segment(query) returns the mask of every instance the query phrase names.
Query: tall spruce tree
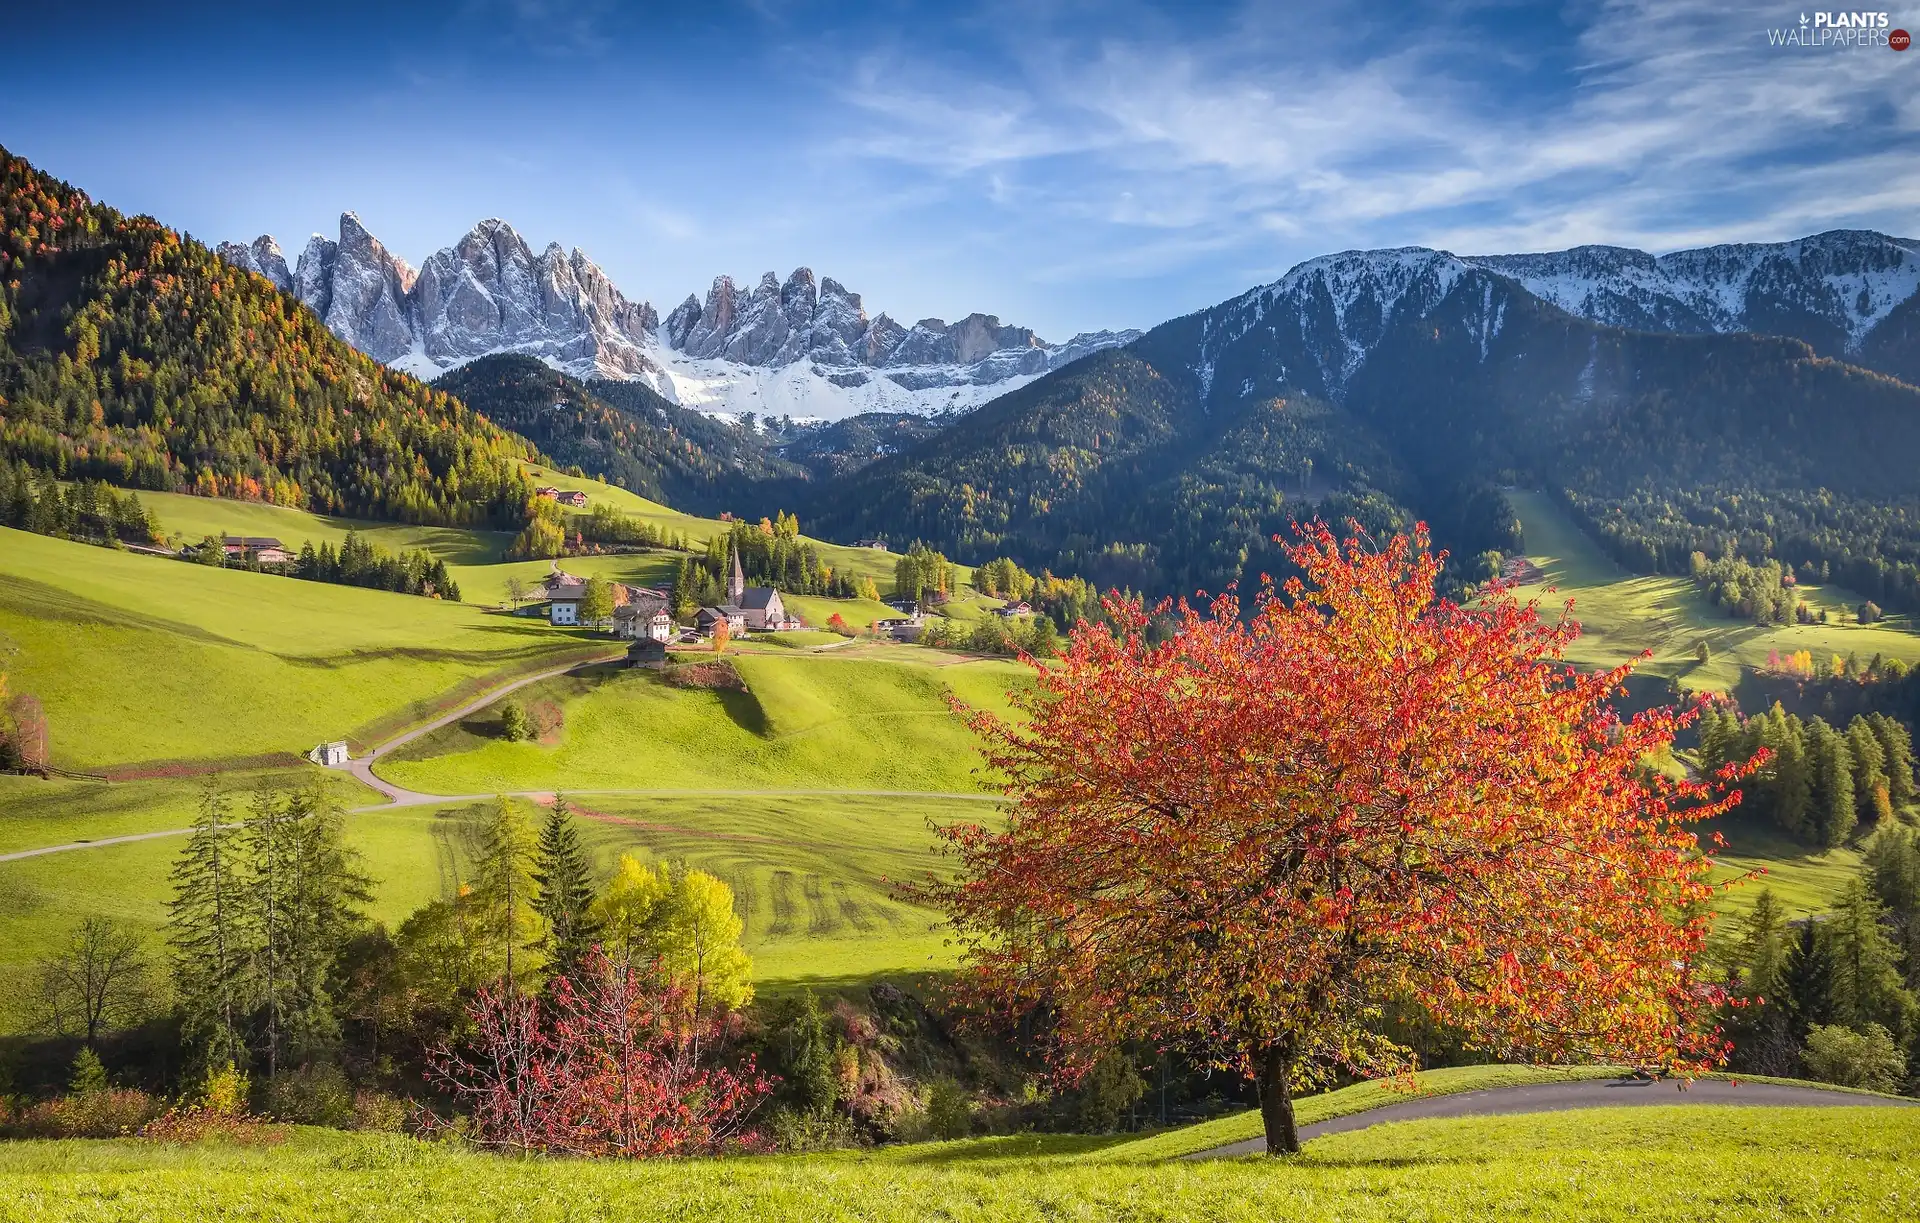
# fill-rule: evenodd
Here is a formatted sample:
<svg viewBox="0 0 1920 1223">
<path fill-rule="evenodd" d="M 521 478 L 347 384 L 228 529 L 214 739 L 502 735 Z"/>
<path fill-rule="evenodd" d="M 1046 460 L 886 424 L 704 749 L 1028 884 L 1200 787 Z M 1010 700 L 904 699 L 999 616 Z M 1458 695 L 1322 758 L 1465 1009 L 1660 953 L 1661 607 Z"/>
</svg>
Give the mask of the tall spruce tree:
<svg viewBox="0 0 1920 1223">
<path fill-rule="evenodd" d="M 1779 989 L 1788 950 L 1788 934 L 1781 908 L 1770 889 L 1763 888 L 1757 896 L 1753 910 L 1746 919 L 1740 958 L 1745 973 L 1744 990 L 1748 997 L 1772 1000 Z"/>
<path fill-rule="evenodd" d="M 1832 847 L 1843 843 L 1856 825 L 1857 818 L 1853 780 L 1853 765 L 1846 737 L 1832 728 L 1822 718 L 1816 717 L 1806 722 L 1807 739 L 1813 783 L 1812 790 L 1813 818 L 1817 843 Z"/>
<path fill-rule="evenodd" d="M 203 790 L 191 838 L 170 873 L 174 895 L 169 904 L 168 940 L 172 950 L 173 979 L 182 1019 L 182 1035 L 208 1064 L 247 1065 L 246 1025 L 252 952 L 238 833 L 229 824 L 230 802 L 216 780 L 210 780 Z"/>
<path fill-rule="evenodd" d="M 1876 798 L 1877 793 L 1890 796 L 1890 784 L 1885 768 L 1885 750 L 1871 723 L 1865 717 L 1857 716 L 1849 723 L 1846 737 L 1853 773 L 1853 789 L 1857 819 L 1862 822 L 1877 820 L 1881 814 Z"/>
<path fill-rule="evenodd" d="M 1915 797 L 1914 761 L 1911 735 L 1903 723 L 1885 713 L 1868 714 L 1868 721 L 1881 744 L 1891 800 L 1897 806 L 1911 802 Z"/>
<path fill-rule="evenodd" d="M 544 942 L 548 970 L 555 975 L 568 975 L 585 959 L 598 935 L 599 926 L 590 913 L 594 898 L 590 867 L 565 797 L 557 795 L 542 824 L 532 877 L 536 888 L 534 907 L 545 923 Z"/>
<path fill-rule="evenodd" d="M 536 840 L 517 804 L 504 796 L 497 798 L 480 825 L 473 854 L 475 878 L 469 905 L 476 957 L 489 977 L 503 980 L 516 989 L 534 980 L 540 967 L 540 919 L 532 904 L 537 890 L 533 878 Z"/>
<path fill-rule="evenodd" d="M 283 988 L 281 1026 L 290 1052 L 300 1057 L 317 1052 L 338 1038 L 338 1021 L 330 986 L 343 953 L 366 924 L 365 910 L 371 899 L 371 882 L 362 871 L 358 854 L 344 842 L 344 814 L 329 793 L 315 786 L 287 797 L 288 823 L 284 862 L 287 876 L 281 889 L 286 918 L 282 957 Z"/>
<path fill-rule="evenodd" d="M 1811 920 L 1800 923 L 1782 967 L 1780 1002 L 1794 1039 L 1803 1041 L 1810 1026 L 1832 1023 L 1834 1015 L 1833 986 L 1834 967 L 1830 951 Z"/>
<path fill-rule="evenodd" d="M 1862 878 L 1855 878 L 1842 893 L 1823 934 L 1831 949 L 1833 1010 L 1836 1020 L 1862 1032 L 1869 1023 L 1877 1023 L 1904 1039 L 1911 1032 L 1916 1004 L 1898 972 L 1898 951 L 1883 920 L 1883 910 Z"/>
</svg>

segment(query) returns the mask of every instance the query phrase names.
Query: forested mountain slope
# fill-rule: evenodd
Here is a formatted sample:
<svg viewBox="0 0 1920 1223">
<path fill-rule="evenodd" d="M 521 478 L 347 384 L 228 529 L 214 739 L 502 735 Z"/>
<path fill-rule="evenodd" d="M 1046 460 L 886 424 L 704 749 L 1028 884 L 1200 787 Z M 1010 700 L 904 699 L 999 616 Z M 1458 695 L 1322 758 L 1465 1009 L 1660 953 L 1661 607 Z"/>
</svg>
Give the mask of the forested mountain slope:
<svg viewBox="0 0 1920 1223">
<path fill-rule="evenodd" d="M 772 453 L 753 432 L 672 404 L 641 382 L 581 381 L 557 371 L 535 357 L 509 354 L 478 358 L 443 375 L 432 384 L 495 422 L 532 440 L 557 464 L 576 467 L 641 495 L 691 513 L 743 512 L 773 501 L 808 472 Z"/>
<path fill-rule="evenodd" d="M 1500 506 L 1499 486 L 1544 486 L 1565 497 L 1627 564 L 1683 572 L 1691 550 L 1830 564 L 1868 594 L 1911 606 L 1920 595 L 1915 471 L 1920 469 L 1920 388 L 1816 353 L 1803 341 L 1746 334 L 1662 334 L 1611 327 L 1567 313 L 1510 278 L 1433 251 L 1360 252 L 1308 262 L 1277 283 L 1159 327 L 1126 349 L 1094 355 L 1006 396 L 902 454 L 878 461 L 806 509 L 828 531 L 914 535 L 971 555 L 1004 548 L 1028 565 L 1052 565 L 1168 593 L 1248 577 L 1261 540 L 1303 509 L 1385 526 L 1412 513 L 1433 521 L 1441 542 L 1463 556 L 1511 546 L 1512 514 Z"/>
<path fill-rule="evenodd" d="M 133 487 L 250 497 L 321 510 L 424 523 L 513 522 L 531 493 L 514 460 L 535 454 L 525 441 L 497 428 L 456 399 L 366 358 L 333 336 L 315 315 L 261 277 L 235 269 L 205 247 L 145 217 L 126 217 L 0 148 L 0 454 L 64 476 L 91 476 Z"/>
</svg>

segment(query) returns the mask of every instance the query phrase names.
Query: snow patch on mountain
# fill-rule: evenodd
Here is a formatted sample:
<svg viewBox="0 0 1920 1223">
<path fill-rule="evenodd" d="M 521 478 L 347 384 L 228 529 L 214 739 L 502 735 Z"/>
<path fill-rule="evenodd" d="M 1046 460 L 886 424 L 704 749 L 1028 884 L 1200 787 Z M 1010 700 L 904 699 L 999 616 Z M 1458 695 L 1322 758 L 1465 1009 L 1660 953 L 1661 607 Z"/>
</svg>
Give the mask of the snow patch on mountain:
<svg viewBox="0 0 1920 1223">
<path fill-rule="evenodd" d="M 1920 243 L 1867 231 L 1833 231 L 1784 243 L 1720 245 L 1657 256 L 1620 247 L 1588 246 L 1553 253 L 1466 257 L 1465 262 L 1513 278 L 1530 292 L 1574 314 L 1609 325 L 1667 332 L 1777 331 L 1785 319 L 1813 319 L 1837 329 L 1849 351 L 1857 351 L 1866 336 L 1898 306 L 1920 292 Z"/>
<path fill-rule="evenodd" d="M 219 254 L 237 266 L 260 273 L 310 306 L 340 338 L 389 365 L 429 379 L 482 355 L 507 352 L 532 355 L 575 377 L 644 381 L 669 399 L 703 411 L 838 419 L 868 411 L 940 413 L 966 410 L 1084 355 L 1133 341 L 1138 331 L 1100 331 L 1049 346 L 1027 329 L 1001 324 L 996 315 L 972 314 L 952 325 L 934 317 L 906 327 L 884 314 L 870 320 L 859 295 L 803 266 L 782 281 L 769 271 L 748 289 L 727 276 L 716 277 L 703 299 L 690 295 L 662 321 L 649 303 L 628 301 L 585 253 L 552 244 L 538 254 L 502 219 L 483 220 L 455 245 L 431 256 L 417 273 L 373 238 L 353 213 L 345 213 L 338 241 L 315 234 L 290 274 L 272 237 L 219 246 Z"/>
</svg>

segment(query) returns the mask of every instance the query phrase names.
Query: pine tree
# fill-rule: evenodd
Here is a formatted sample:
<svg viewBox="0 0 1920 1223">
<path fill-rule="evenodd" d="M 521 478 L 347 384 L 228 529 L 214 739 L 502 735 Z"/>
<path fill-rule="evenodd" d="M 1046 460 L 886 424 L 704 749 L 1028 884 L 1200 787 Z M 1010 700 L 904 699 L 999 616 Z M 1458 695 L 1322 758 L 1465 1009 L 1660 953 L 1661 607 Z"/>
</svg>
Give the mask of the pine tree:
<svg viewBox="0 0 1920 1223">
<path fill-rule="evenodd" d="M 227 825 L 228 799 L 212 780 L 204 789 L 191 839 L 171 872 L 174 895 L 169 904 L 169 942 L 173 950 L 173 977 L 182 1017 L 182 1038 L 198 1046 L 208 1064 L 247 1064 L 245 1029 L 250 952 L 245 915 L 244 886 L 235 831 Z"/>
<path fill-rule="evenodd" d="M 290 816 L 280 795 L 265 788 L 257 792 L 241 839 L 240 858 L 241 911 L 253 953 L 251 1000 L 264 1010 L 267 1070 L 270 1077 L 277 1074 L 289 985 L 286 971 L 290 918 L 284 890 L 289 880 Z"/>
<path fill-rule="evenodd" d="M 1800 922 L 1797 937 L 1793 940 L 1782 967 L 1781 977 L 1780 1002 L 1790 1030 L 1796 1039 L 1803 1039 L 1811 1026 L 1832 1022 L 1834 1014 L 1833 987 L 1834 966 L 1830 950 L 1819 936 L 1813 921 Z"/>
<path fill-rule="evenodd" d="M 1888 780 L 1890 800 L 1897 805 L 1905 805 L 1915 798 L 1915 784 L 1913 772 L 1913 751 L 1911 737 L 1905 726 L 1898 720 L 1883 713 L 1869 714 L 1867 720 L 1880 744 L 1883 756 L 1883 766 Z"/>
<path fill-rule="evenodd" d="M 502 979 L 515 989 L 533 978 L 539 967 L 539 917 L 532 906 L 536 890 L 533 878 L 535 840 L 519 807 L 506 797 L 498 798 L 480 827 L 474 854 L 475 878 L 470 907 L 474 917 L 475 952 L 490 977 Z"/>
<path fill-rule="evenodd" d="M 1862 879 L 1856 877 L 1842 893 L 1824 934 L 1831 947 L 1834 1014 L 1838 1020 L 1859 1031 L 1868 1023 L 1877 1023 L 1902 1036 L 1910 1027 L 1916 1003 L 1906 991 L 1896 967 L 1898 952 L 1882 920 L 1883 910 Z"/>
<path fill-rule="evenodd" d="M 1876 820 L 1880 814 L 1875 804 L 1876 793 L 1884 789 L 1891 793 L 1885 767 L 1885 752 L 1871 724 L 1864 717 L 1856 716 L 1849 724 L 1846 737 L 1852 768 L 1853 791 L 1857 818 L 1862 821 Z"/>
<path fill-rule="evenodd" d="M 1807 738 L 1812 777 L 1812 811 L 1817 843 L 1832 847 L 1842 844 L 1853 829 L 1857 819 L 1853 786 L 1853 765 L 1845 736 L 1835 731 L 1822 718 L 1816 717 L 1807 722 Z"/>
<path fill-rule="evenodd" d="M 1746 920 L 1740 962 L 1746 973 L 1744 985 L 1748 997 L 1770 1000 L 1777 991 L 1782 978 L 1788 945 L 1784 916 L 1771 890 L 1763 887 L 1756 899 L 1754 908 Z"/>
<path fill-rule="evenodd" d="M 545 922 L 545 950 L 549 971 L 556 975 L 568 975 L 583 961 L 599 934 L 599 926 L 590 915 L 594 894 L 588 861 L 565 798 L 557 795 L 542 824 L 532 877 L 536 888 L 534 907 Z"/>
<path fill-rule="evenodd" d="M 371 900 L 371 881 L 361 872 L 359 857 L 344 841 L 344 815 L 331 796 L 317 786 L 288 798 L 287 878 L 282 889 L 287 918 L 282 964 L 285 981 L 283 1025 L 290 1051 L 301 1056 L 318 1050 L 339 1036 L 330 983 L 350 941 L 366 926 L 365 909 Z"/>
</svg>

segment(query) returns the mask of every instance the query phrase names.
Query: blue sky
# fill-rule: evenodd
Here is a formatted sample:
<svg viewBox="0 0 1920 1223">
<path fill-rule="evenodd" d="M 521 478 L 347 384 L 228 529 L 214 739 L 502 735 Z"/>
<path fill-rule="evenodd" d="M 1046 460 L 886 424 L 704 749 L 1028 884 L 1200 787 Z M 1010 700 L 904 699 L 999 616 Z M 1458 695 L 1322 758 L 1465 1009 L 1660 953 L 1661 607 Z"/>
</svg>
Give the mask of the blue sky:
<svg viewBox="0 0 1920 1223">
<path fill-rule="evenodd" d="M 628 294 L 666 309 L 722 272 L 748 278 L 805 264 L 863 293 L 869 309 L 905 320 L 986 310 L 1055 338 L 1091 328 L 1150 324 L 1227 298 L 1315 254 L 1356 247 L 1424 244 L 1475 254 L 1605 242 L 1659 249 L 1865 226 L 1920 237 L 1920 50 L 1784 51 L 1768 47 L 1767 28 L 1797 25 L 1801 10 L 1776 3 L 1234 5 L 874 3 L 479 0 L 437 5 L 345 1 L 293 14 L 256 2 L 230 5 L 48 5 L 9 17 L 8 87 L 0 91 L 0 143 L 108 201 L 215 240 L 275 233 L 290 254 L 349 207 L 391 248 L 416 264 L 487 215 L 508 218 L 536 248 L 554 240 L 586 250 Z M 1920 31 L 1920 2 L 1890 23 Z"/>
</svg>

